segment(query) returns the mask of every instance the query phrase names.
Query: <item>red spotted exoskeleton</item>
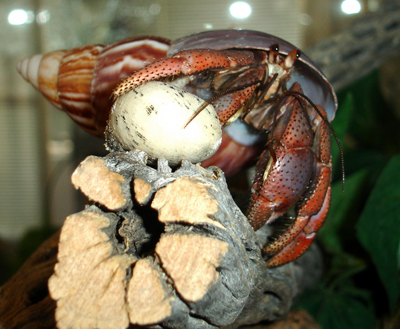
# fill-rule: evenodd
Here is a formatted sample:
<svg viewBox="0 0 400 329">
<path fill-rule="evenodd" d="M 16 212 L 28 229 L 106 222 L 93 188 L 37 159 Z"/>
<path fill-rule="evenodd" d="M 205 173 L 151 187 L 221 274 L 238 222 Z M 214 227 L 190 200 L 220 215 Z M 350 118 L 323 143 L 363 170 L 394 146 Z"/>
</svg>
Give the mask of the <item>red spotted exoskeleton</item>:
<svg viewBox="0 0 400 329">
<path fill-rule="evenodd" d="M 99 46 L 88 46 L 62 55 L 61 65 L 50 74 L 55 80 L 51 83 L 54 97 L 58 95 L 58 100 L 51 98 L 54 103 L 58 104 L 74 117 L 79 112 L 72 106 L 84 104 L 78 109 L 85 109 L 87 115 L 96 125 L 85 129 L 101 134 L 108 114 L 107 109 L 99 111 L 95 108 L 112 94 L 117 97 L 147 82 L 157 80 L 167 81 L 198 96 L 215 107 L 222 127 L 226 127 L 222 144 L 217 153 L 202 165 L 218 165 L 229 175 L 239 170 L 260 153 L 260 144 L 264 149 L 257 164 L 256 176 L 252 188 L 252 195 L 247 215 L 252 226 L 257 229 L 294 209 L 296 216 L 290 227 L 278 239 L 266 245 L 264 252 L 272 255 L 267 262 L 267 266 L 277 266 L 293 260 L 300 256 L 314 240 L 317 231 L 323 225 L 328 213 L 331 195 L 331 142 L 329 121 L 333 119 L 337 106 L 336 96 L 329 82 L 308 57 L 286 41 L 261 32 L 239 30 L 208 31 L 171 42 L 159 38 L 130 40 L 107 47 Z M 31 63 L 26 61 L 19 65 L 20 72 L 39 89 L 45 85 L 43 78 L 33 78 L 33 64 L 37 62 L 38 72 L 44 67 L 50 72 L 43 63 L 46 56 Z M 135 56 L 140 57 L 140 51 L 126 51 L 134 43 L 144 49 L 148 56 L 130 72 L 124 69 L 130 58 L 137 64 Z M 80 69 L 84 79 L 74 80 L 64 64 L 71 57 Z M 82 67 L 86 60 L 88 67 L 83 73 Z M 70 82 L 62 82 L 65 76 L 70 76 Z M 130 75 L 127 79 L 118 85 L 119 80 Z M 85 88 L 74 93 L 85 82 Z M 153 50 L 158 56 L 151 56 Z"/>
</svg>

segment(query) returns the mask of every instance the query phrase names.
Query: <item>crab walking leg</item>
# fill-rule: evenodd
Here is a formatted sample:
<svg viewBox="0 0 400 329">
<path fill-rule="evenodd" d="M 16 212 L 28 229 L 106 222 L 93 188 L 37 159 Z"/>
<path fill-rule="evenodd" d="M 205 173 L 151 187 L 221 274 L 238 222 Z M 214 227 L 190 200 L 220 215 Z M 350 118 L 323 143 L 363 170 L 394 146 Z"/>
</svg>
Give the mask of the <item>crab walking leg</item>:
<svg viewBox="0 0 400 329">
<path fill-rule="evenodd" d="M 325 221 L 327 217 L 329 209 L 331 197 L 331 188 L 329 187 L 322 207 L 320 211 L 317 215 L 311 217 L 310 221 L 307 224 L 302 232 L 291 242 L 285 247 L 266 262 L 267 267 L 274 267 L 282 265 L 294 260 L 301 256 L 304 253 L 314 240 L 316 236 L 316 232 L 321 228 Z"/>
<path fill-rule="evenodd" d="M 254 58 L 250 52 L 242 51 L 218 51 L 209 49 L 186 50 L 176 54 L 170 58 L 163 59 L 148 65 L 142 69 L 134 73 L 120 84 L 116 88 L 113 92 L 113 97 L 116 98 L 146 82 L 176 76 L 180 74 L 188 75 L 198 73 L 206 70 L 230 68 L 238 66 L 244 66 L 254 64 Z"/>
</svg>

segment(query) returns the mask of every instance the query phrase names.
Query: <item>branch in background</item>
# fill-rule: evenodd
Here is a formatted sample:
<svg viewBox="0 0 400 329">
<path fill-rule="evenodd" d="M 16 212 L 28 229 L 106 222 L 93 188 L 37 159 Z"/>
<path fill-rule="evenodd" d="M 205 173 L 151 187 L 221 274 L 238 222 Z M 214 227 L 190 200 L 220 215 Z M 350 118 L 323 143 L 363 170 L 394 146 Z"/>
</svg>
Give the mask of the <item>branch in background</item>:
<svg viewBox="0 0 400 329">
<path fill-rule="evenodd" d="M 356 21 L 348 28 L 306 49 L 306 53 L 317 65 L 324 73 L 337 92 L 366 75 L 386 62 L 390 59 L 400 54 L 400 3 L 397 1 L 387 1 L 379 11 L 365 16 Z"/>
</svg>

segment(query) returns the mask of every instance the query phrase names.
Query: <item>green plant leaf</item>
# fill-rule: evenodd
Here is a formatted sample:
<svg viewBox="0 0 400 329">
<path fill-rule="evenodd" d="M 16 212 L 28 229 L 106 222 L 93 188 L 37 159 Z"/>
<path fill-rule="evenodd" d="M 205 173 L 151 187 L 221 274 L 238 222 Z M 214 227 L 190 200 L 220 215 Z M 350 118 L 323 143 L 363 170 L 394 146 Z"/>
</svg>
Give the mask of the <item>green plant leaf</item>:
<svg viewBox="0 0 400 329">
<path fill-rule="evenodd" d="M 380 82 L 378 70 L 374 70 L 372 73 L 357 81 L 343 91 L 338 94 L 339 104 L 342 104 L 347 96 L 347 93 L 351 93 L 353 97 L 353 111 L 350 124 L 351 130 L 348 132 L 352 139 L 357 142 L 358 147 L 372 148 L 381 152 L 397 152 L 399 149 L 400 130 L 398 128 L 400 123 L 398 118 L 394 114 L 393 110 L 385 101 L 380 91 Z"/>
<path fill-rule="evenodd" d="M 344 192 L 342 192 L 342 182 L 338 181 L 332 185 L 332 198 L 330 210 L 328 217 L 324 225 L 318 233 L 318 238 L 320 238 L 325 248 L 331 252 L 335 253 L 339 253 L 343 251 L 343 241 L 345 237 L 354 233 L 355 232 L 349 232 L 350 227 L 349 222 L 355 223 L 355 220 L 350 218 L 349 214 L 359 199 L 361 190 L 368 176 L 369 171 L 367 168 L 356 172 L 346 178 Z"/>
<path fill-rule="evenodd" d="M 345 160 L 346 170 L 346 174 L 350 174 L 362 169 L 368 168 L 370 171 L 370 190 L 376 183 L 376 181 L 384 167 L 386 166 L 390 159 L 390 156 L 372 149 L 360 148 L 356 148 L 358 149 L 351 150 L 351 152 L 346 153 Z"/>
<path fill-rule="evenodd" d="M 393 311 L 395 305 L 398 300 L 400 292 L 399 257 L 400 225 L 400 156 L 394 156 L 384 169 L 370 195 L 363 211 L 357 225 L 357 237 L 366 250 L 370 253 L 372 259 L 377 269 L 382 282 L 386 289 L 390 305 Z"/>
<path fill-rule="evenodd" d="M 347 289 L 345 285 L 339 290 L 330 289 L 320 285 L 316 290 L 304 294 L 299 302 L 295 306 L 308 310 L 324 329 L 351 329 L 356 328 L 371 329 L 375 328 L 376 320 L 372 306 L 372 300 L 367 291 L 356 289 L 351 286 Z"/>
</svg>

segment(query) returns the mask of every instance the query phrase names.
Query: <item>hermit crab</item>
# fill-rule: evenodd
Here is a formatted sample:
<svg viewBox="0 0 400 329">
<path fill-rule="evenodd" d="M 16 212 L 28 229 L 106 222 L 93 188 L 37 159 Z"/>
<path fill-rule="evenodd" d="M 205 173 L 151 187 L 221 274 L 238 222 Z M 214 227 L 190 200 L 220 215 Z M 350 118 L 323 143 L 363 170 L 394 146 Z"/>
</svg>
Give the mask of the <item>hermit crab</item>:
<svg viewBox="0 0 400 329">
<path fill-rule="evenodd" d="M 289 213 L 293 213 L 294 217 L 288 229 L 274 241 L 266 245 L 263 251 L 271 256 L 267 261 L 267 266 L 278 266 L 296 259 L 309 247 L 326 218 L 329 210 L 331 195 L 331 128 L 329 123 L 334 117 L 337 107 L 337 99 L 332 87 L 323 74 L 308 57 L 290 43 L 276 37 L 260 32 L 244 30 L 222 30 L 201 33 L 182 38 L 171 42 L 165 39 L 147 37 L 125 40 L 108 46 L 94 45 L 32 57 L 21 62 L 18 67 L 19 72 L 38 89 L 54 104 L 68 113 L 76 122 L 95 135 L 103 135 L 113 98 L 117 98 L 131 90 L 153 81 L 162 81 L 200 97 L 204 101 L 187 124 L 210 104 L 216 109 L 220 124 L 224 128 L 222 144 L 216 154 L 201 164 L 219 166 L 228 175 L 237 172 L 259 155 L 250 203 L 247 212 L 249 222 L 256 230 Z"/>
</svg>

